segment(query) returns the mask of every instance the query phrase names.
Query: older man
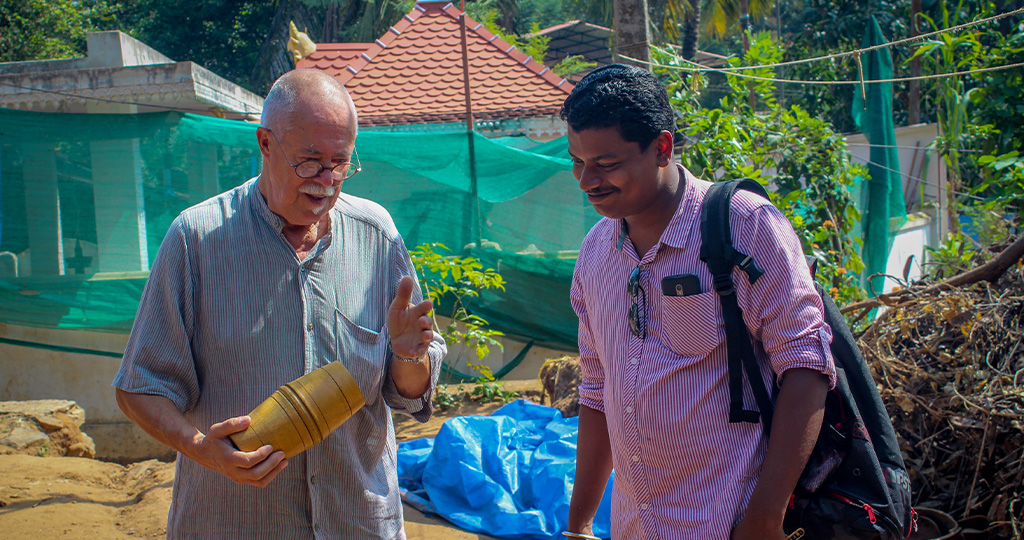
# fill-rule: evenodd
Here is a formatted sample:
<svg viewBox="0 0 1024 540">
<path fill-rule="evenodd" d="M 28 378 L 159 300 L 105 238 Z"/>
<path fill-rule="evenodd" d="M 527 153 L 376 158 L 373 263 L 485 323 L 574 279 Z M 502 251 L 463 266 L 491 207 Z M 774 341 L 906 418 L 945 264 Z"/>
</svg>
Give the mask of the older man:
<svg viewBox="0 0 1024 540">
<path fill-rule="evenodd" d="M 430 302 L 423 302 L 409 255 L 388 213 L 380 205 L 340 193 L 344 180 L 359 170 L 356 151 L 357 115 L 349 95 L 335 79 L 317 70 L 297 70 L 280 77 L 267 96 L 257 138 L 265 163 L 259 177 L 182 212 L 170 227 L 153 265 L 120 370 L 114 381 L 119 403 L 126 415 L 146 432 L 179 452 L 168 530 L 168 538 L 310 539 L 315 538 L 405 538 L 396 472 L 396 440 L 390 412 L 396 409 L 424 422 L 432 414 L 431 399 L 446 348 L 442 339 L 431 330 Z M 357 381 L 367 404 L 320 444 L 287 460 L 281 451 L 267 445 L 252 452 L 239 452 L 227 437 L 248 427 L 250 419 L 244 415 L 283 384 L 332 361 L 342 362 Z"/>
</svg>

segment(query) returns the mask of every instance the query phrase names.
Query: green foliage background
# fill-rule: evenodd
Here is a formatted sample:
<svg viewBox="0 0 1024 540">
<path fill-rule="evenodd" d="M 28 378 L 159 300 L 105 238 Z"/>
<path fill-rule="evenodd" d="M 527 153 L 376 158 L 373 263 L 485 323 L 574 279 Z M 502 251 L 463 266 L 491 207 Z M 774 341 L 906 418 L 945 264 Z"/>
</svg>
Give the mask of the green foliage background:
<svg viewBox="0 0 1024 540">
<path fill-rule="evenodd" d="M 118 23 L 116 9 L 103 0 L 0 0 L 0 62 L 54 59 L 84 56 L 86 49 L 86 35 L 89 31 L 115 29 Z"/>
</svg>

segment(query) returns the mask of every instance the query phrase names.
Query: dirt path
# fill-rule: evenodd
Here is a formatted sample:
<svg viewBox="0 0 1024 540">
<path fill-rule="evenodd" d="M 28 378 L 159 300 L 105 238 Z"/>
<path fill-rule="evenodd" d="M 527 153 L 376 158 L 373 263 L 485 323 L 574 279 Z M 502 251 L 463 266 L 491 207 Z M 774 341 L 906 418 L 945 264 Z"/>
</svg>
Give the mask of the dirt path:
<svg viewBox="0 0 1024 540">
<path fill-rule="evenodd" d="M 170 502 L 174 471 L 174 464 L 151 460 L 124 466 L 91 459 L 70 457 L 48 458 L 20 455 L 0 455 L 0 536 L 6 540 L 35 540 L 43 538 L 72 538 L 96 540 L 157 539 L 166 537 L 166 520 Z M 405 505 L 406 529 L 409 540 L 484 540 L 492 537 L 463 531 L 438 518 L 428 517 Z M 498 403 L 481 404 L 467 402 L 454 409 L 436 414 L 429 422 L 422 425 L 405 416 L 395 416 L 396 432 L 400 441 L 435 435 L 445 420 L 453 417 L 474 414 L 489 414 L 499 407 Z"/>
</svg>

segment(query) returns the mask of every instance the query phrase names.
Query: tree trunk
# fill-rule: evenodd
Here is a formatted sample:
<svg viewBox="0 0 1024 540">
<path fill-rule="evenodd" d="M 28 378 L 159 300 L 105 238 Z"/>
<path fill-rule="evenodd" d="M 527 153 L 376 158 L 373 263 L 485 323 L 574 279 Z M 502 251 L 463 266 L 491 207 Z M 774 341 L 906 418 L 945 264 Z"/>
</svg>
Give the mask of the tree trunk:
<svg viewBox="0 0 1024 540">
<path fill-rule="evenodd" d="M 289 22 L 293 21 L 300 30 L 319 27 L 310 12 L 300 0 L 279 0 L 270 28 L 263 42 L 250 78 L 253 91 L 261 95 L 265 95 L 274 81 L 280 76 L 294 68 L 293 61 L 291 55 L 286 49 L 289 32 Z"/>
<path fill-rule="evenodd" d="M 648 23 L 648 5 L 647 0 L 614 0 L 614 56 L 616 61 L 634 63 L 643 68 L 650 69 L 646 62 L 650 61 L 649 48 L 650 33 Z M 634 59 L 643 63 L 632 62 L 625 57 Z"/>
<path fill-rule="evenodd" d="M 682 46 L 681 50 L 682 56 L 685 60 L 695 61 L 698 42 L 698 36 L 701 11 L 701 0 L 685 0 L 689 6 L 689 14 L 682 26 Z"/>
</svg>

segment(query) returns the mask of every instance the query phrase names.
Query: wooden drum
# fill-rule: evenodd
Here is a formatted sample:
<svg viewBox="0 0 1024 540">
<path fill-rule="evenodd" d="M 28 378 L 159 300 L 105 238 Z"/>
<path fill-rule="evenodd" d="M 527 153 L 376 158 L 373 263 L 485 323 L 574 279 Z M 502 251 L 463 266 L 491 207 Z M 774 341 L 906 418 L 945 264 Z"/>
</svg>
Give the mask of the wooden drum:
<svg viewBox="0 0 1024 540">
<path fill-rule="evenodd" d="M 332 362 L 282 386 L 267 399 L 249 413 L 252 421 L 247 430 L 229 436 L 239 450 L 250 452 L 268 444 L 285 453 L 288 459 L 319 443 L 348 419 L 366 403 L 354 379 L 341 362 Z"/>
</svg>

